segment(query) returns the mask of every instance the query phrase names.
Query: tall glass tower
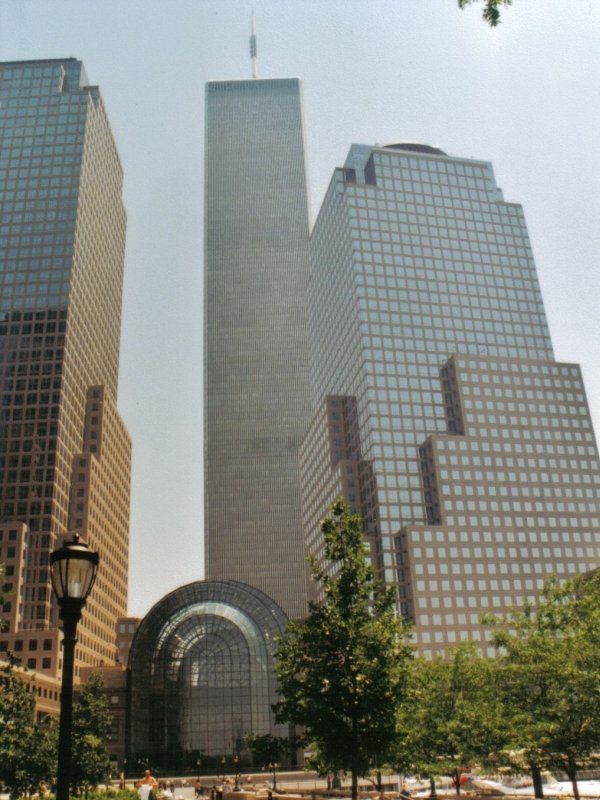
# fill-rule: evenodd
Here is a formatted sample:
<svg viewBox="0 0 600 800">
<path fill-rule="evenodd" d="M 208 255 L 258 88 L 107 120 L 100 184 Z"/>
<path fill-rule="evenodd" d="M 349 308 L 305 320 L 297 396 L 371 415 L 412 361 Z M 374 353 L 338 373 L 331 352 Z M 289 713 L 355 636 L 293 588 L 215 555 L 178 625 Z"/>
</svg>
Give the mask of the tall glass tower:
<svg viewBox="0 0 600 800">
<path fill-rule="evenodd" d="M 522 208 L 504 200 L 489 163 L 452 157 L 438 149 L 408 142 L 378 147 L 352 146 L 344 168 L 336 169 L 311 236 L 311 274 L 309 290 L 313 419 L 302 449 L 304 525 L 308 549 L 319 559 L 322 550 L 318 522 L 330 499 L 343 493 L 364 518 L 373 558 L 386 582 L 398 586 L 400 608 L 415 622 L 416 640 L 424 651 L 442 650 L 463 639 L 482 640 L 481 613 L 498 613 L 536 594 L 550 573 L 564 577 L 596 567 L 600 558 L 600 465 L 579 368 L 555 362 Z"/>
<path fill-rule="evenodd" d="M 127 612 L 130 440 L 116 408 L 126 216 L 122 201 L 122 169 L 98 88 L 89 85 L 81 61 L 70 59 L 0 63 L 0 561 L 6 565 L 7 600 L 1 612 L 6 628 L 0 632 L 0 654 L 10 649 L 43 680 L 61 674 L 57 606 L 53 603 L 47 557 L 67 533 L 78 532 L 101 557 L 100 572 L 81 624 L 75 667 L 115 663 L 115 621 Z M 57 701 L 57 692 L 44 689 L 39 697 Z"/>
<path fill-rule="evenodd" d="M 235 580 L 253 585 L 276 601 L 291 618 L 306 612 L 305 568 L 300 510 L 298 451 L 309 420 L 308 364 L 305 319 L 305 296 L 308 279 L 309 223 L 299 80 L 293 79 L 210 82 L 206 88 L 205 207 L 205 522 L 206 575 L 210 580 Z"/>
</svg>

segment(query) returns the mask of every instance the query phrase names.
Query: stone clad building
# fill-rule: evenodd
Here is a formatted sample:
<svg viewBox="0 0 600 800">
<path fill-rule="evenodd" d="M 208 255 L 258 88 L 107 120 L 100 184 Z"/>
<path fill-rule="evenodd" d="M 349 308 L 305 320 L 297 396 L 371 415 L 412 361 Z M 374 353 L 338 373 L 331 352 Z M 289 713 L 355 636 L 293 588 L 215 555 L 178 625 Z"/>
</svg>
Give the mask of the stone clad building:
<svg viewBox="0 0 600 800">
<path fill-rule="evenodd" d="M 6 625 L 0 633 L 0 655 L 12 650 L 36 678 L 39 712 L 56 711 L 62 663 L 57 606 L 52 595 L 47 558 L 67 534 L 78 533 L 101 557 L 103 566 L 78 631 L 75 672 L 76 682 L 83 668 L 116 662 L 115 623 L 127 610 L 128 549 L 131 442 L 116 407 L 126 218 L 122 198 L 122 169 L 98 87 L 90 85 L 81 61 L 70 59 L 0 63 L 0 418 L 0 560 L 5 566 L 6 601 L 0 614 Z"/>
</svg>

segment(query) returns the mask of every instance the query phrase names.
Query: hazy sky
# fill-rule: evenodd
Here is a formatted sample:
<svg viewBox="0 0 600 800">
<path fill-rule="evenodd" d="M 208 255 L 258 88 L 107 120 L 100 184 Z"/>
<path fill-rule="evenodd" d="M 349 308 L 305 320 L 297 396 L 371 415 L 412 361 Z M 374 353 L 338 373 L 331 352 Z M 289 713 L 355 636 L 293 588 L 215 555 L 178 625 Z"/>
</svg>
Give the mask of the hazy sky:
<svg viewBox="0 0 600 800">
<path fill-rule="evenodd" d="M 524 205 L 557 359 L 581 363 L 596 429 L 600 430 L 600 225 L 600 162 L 598 151 L 600 120 L 600 4 L 596 0 L 514 0 L 499 28 L 490 30 L 481 20 L 480 4 L 461 12 L 452 0 L 0 0 L 0 60 L 76 57 L 83 60 L 91 83 L 100 85 L 123 165 L 128 224 L 119 406 L 134 442 L 130 568 L 130 613 L 142 615 L 168 591 L 203 576 L 202 533 L 202 373 L 203 99 L 206 80 L 250 78 L 248 47 L 251 7 L 255 11 L 259 77 L 299 76 L 303 81 L 306 145 L 313 217 L 317 211 L 334 167 L 342 163 L 352 141 L 369 144 L 397 139 L 417 140 L 442 147 L 449 154 L 490 160 L 506 200 Z"/>
</svg>

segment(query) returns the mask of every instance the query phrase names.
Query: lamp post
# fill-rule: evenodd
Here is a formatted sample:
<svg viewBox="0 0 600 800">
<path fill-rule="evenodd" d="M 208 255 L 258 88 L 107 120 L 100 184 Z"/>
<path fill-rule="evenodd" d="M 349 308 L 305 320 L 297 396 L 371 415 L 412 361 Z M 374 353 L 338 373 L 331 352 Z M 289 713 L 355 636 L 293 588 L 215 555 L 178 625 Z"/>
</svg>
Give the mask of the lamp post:
<svg viewBox="0 0 600 800">
<path fill-rule="evenodd" d="M 63 546 L 50 554 L 50 565 L 52 586 L 59 605 L 59 615 L 63 625 L 63 663 L 60 702 L 60 717 L 56 800 L 68 800 L 71 771 L 73 691 L 74 653 L 76 641 L 76 630 L 82 611 L 96 578 L 99 561 L 99 553 L 92 551 L 75 533 L 71 542 L 65 542 Z"/>
<path fill-rule="evenodd" d="M 223 781 L 225 781 L 225 773 L 226 757 L 222 755 L 221 761 L 221 765 L 222 777 Z"/>
<path fill-rule="evenodd" d="M 237 753 L 233 759 L 235 775 L 234 791 L 239 791 L 240 789 L 239 759 Z"/>
</svg>

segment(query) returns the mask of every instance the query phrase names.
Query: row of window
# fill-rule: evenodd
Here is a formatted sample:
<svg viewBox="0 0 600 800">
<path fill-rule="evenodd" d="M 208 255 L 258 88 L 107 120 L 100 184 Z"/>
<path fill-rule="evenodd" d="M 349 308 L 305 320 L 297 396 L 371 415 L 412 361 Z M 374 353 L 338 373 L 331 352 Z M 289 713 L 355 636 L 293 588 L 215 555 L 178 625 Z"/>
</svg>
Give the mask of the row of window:
<svg viewBox="0 0 600 800">
<path fill-rule="evenodd" d="M 23 652 L 24 648 L 24 639 L 15 639 L 12 648 L 15 653 Z M 41 639 L 42 649 L 45 651 L 51 651 L 53 647 L 53 639 Z M 37 639 L 30 639 L 28 643 L 27 649 L 31 652 L 37 651 L 39 640 Z M 8 640 L 0 640 L 0 652 L 8 652 Z"/>
</svg>

